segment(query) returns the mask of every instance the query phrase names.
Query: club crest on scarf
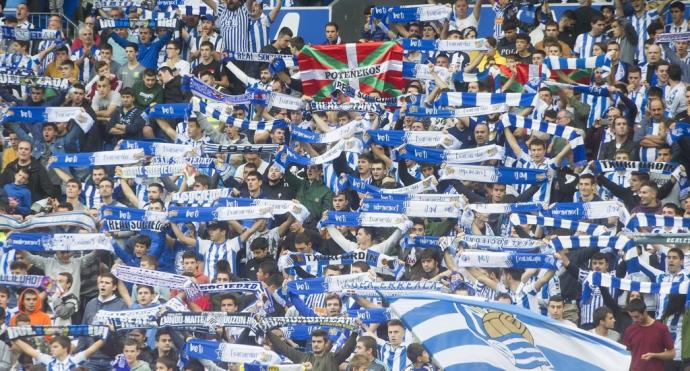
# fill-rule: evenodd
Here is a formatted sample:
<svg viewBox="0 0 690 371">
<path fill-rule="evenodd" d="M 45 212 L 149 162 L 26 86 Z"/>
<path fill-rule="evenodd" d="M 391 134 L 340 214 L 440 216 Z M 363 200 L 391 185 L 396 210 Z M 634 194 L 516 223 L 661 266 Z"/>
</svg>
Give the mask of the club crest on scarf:
<svg viewBox="0 0 690 371">
<path fill-rule="evenodd" d="M 552 369 L 553 366 L 540 349 L 535 346 L 534 338 L 527 326 L 511 313 L 471 306 L 456 306 L 457 310 L 465 317 L 468 327 L 477 338 L 483 340 L 492 348 L 512 363 L 516 369 L 534 369 L 539 368 Z"/>
</svg>

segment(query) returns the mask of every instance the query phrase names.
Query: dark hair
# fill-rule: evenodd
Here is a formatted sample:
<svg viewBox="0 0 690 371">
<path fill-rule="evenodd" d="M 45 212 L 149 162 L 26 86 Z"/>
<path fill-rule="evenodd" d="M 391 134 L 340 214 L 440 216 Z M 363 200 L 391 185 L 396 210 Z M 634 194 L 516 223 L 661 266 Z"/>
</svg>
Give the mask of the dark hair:
<svg viewBox="0 0 690 371">
<path fill-rule="evenodd" d="M 130 87 L 125 87 L 120 91 L 120 95 L 122 96 L 127 95 L 133 97 L 135 96 L 132 88 Z"/>
<path fill-rule="evenodd" d="M 324 28 L 328 28 L 326 27 L 331 26 L 335 27 L 336 31 L 339 31 L 339 25 L 336 23 L 331 21 L 326 24 Z"/>
<path fill-rule="evenodd" d="M 404 328 L 405 328 L 404 324 L 398 319 L 392 319 L 388 321 L 387 324 L 388 327 L 394 326 L 398 326 Z"/>
<path fill-rule="evenodd" d="M 58 275 L 64 276 L 66 278 L 67 282 L 67 283 L 72 284 L 73 282 L 73 275 L 69 272 L 60 272 Z"/>
<path fill-rule="evenodd" d="M 10 263 L 10 270 L 26 270 L 28 269 L 28 265 L 25 262 L 21 261 L 12 261 L 14 262 Z"/>
<path fill-rule="evenodd" d="M 309 235 L 303 232 L 298 234 L 297 234 L 294 239 L 294 244 L 300 244 L 304 243 L 305 244 L 310 244 L 311 242 Z"/>
<path fill-rule="evenodd" d="M 589 179 L 593 185 L 595 185 L 597 184 L 596 179 L 592 174 L 588 173 L 586 174 L 584 174 L 580 175 L 579 179 Z"/>
<path fill-rule="evenodd" d="M 673 252 L 679 255 L 680 260 L 684 260 L 684 253 L 681 249 L 677 247 L 673 247 L 668 250 L 666 254 L 668 256 L 669 253 Z"/>
<path fill-rule="evenodd" d="M 119 282 L 119 280 L 113 273 L 109 272 L 105 271 L 107 272 L 103 272 L 98 275 L 99 278 L 109 278 L 111 279 L 114 286 L 117 286 Z"/>
<path fill-rule="evenodd" d="M 595 12 L 591 14 L 590 18 L 590 22 L 591 24 L 596 23 L 600 21 L 605 21 L 604 17 L 601 13 Z"/>
<path fill-rule="evenodd" d="M 66 349 L 68 353 L 70 352 L 71 348 L 71 341 L 68 337 L 60 335 L 52 338 L 50 342 L 51 345 L 55 343 L 57 343 L 61 346 Z"/>
<path fill-rule="evenodd" d="M 209 41 L 204 41 L 200 44 L 199 49 L 200 49 L 205 46 L 208 46 L 212 51 L 214 48 L 214 44 Z"/>
<path fill-rule="evenodd" d="M 173 73 L 172 69 L 171 68 L 167 66 L 162 66 L 164 67 L 160 67 L 158 70 L 159 73 L 164 72 L 168 73 L 172 75 Z"/>
<path fill-rule="evenodd" d="M 262 174 L 255 170 L 256 171 L 251 171 L 247 174 L 247 178 L 251 176 L 255 177 L 260 181 L 264 180 Z"/>
<path fill-rule="evenodd" d="M 353 267 L 357 267 L 363 272 L 367 272 L 371 269 L 369 265 L 364 261 L 356 261 L 351 265 L 351 269 Z"/>
<path fill-rule="evenodd" d="M 279 30 L 278 35 L 278 37 L 288 36 L 292 38 L 293 37 L 293 33 L 291 29 L 287 27 L 283 27 Z"/>
<path fill-rule="evenodd" d="M 148 68 L 143 71 L 144 76 L 152 77 L 156 77 L 156 71 L 152 69 Z"/>
<path fill-rule="evenodd" d="M 529 44 L 530 44 L 531 40 L 530 36 L 527 34 L 521 33 L 516 36 L 516 40 L 522 40 Z"/>
<path fill-rule="evenodd" d="M 251 242 L 250 246 L 250 250 L 259 249 L 268 249 L 269 245 L 267 239 L 263 237 L 258 237 Z"/>
<path fill-rule="evenodd" d="M 682 76 L 682 71 L 680 66 L 676 64 L 670 64 L 668 70 L 669 79 L 675 81 L 680 81 Z"/>
<path fill-rule="evenodd" d="M 316 337 L 320 337 L 323 338 L 326 343 L 330 342 L 330 338 L 327 331 L 323 329 L 320 328 L 313 331 L 312 331 L 310 335 L 312 339 Z"/>
<path fill-rule="evenodd" d="M 267 260 L 260 263 L 258 268 L 262 270 L 264 274 L 268 274 L 269 276 L 271 275 L 279 272 L 277 264 L 272 260 Z"/>
<path fill-rule="evenodd" d="M 156 361 L 156 363 L 162 363 L 167 369 L 171 369 L 175 371 L 177 370 L 177 366 L 176 362 L 171 359 L 167 357 L 163 356 L 164 357 L 159 357 Z"/>
<path fill-rule="evenodd" d="M 358 337 L 357 342 L 361 342 L 365 349 L 371 349 L 372 351 L 372 355 L 375 359 L 377 357 L 377 353 L 378 347 L 376 341 L 376 339 L 372 337 L 367 335 L 363 335 L 363 336 Z"/>
<path fill-rule="evenodd" d="M 605 320 L 607 316 L 609 313 L 613 313 L 611 309 L 605 306 L 602 306 L 598 308 L 593 312 L 593 322 L 597 327 L 601 321 Z"/>
<path fill-rule="evenodd" d="M 154 288 L 152 286 L 146 285 L 138 285 L 137 288 L 136 292 L 138 293 L 139 290 L 143 288 L 148 290 L 152 295 L 155 294 Z"/>
<path fill-rule="evenodd" d="M 161 336 L 164 335 L 168 335 L 172 337 L 172 333 L 168 328 L 164 328 L 162 329 L 158 329 L 155 335 L 155 340 L 158 341 Z"/>
<path fill-rule="evenodd" d="M 133 48 L 137 53 L 139 50 L 139 48 L 137 44 L 135 43 L 129 43 L 125 48 L 125 49 L 128 48 Z"/>
<path fill-rule="evenodd" d="M 423 355 L 424 351 L 425 351 L 422 345 L 418 343 L 412 343 L 407 346 L 407 355 L 408 359 L 412 362 L 417 362 L 417 358 Z"/>
<path fill-rule="evenodd" d="M 195 261 L 197 260 L 197 256 L 195 252 L 191 251 L 185 251 L 182 255 L 182 260 L 189 259 L 195 259 Z"/>
<path fill-rule="evenodd" d="M 519 281 L 523 275 L 524 271 L 523 269 L 515 268 L 505 268 L 507 269 L 503 269 L 503 273 L 510 276 L 513 280 Z"/>
<path fill-rule="evenodd" d="M 562 296 L 560 295 L 553 295 L 549 297 L 548 302 L 556 302 L 563 303 L 565 302 Z"/>
<path fill-rule="evenodd" d="M 645 302 L 641 299 L 640 298 L 631 299 L 625 309 L 628 312 L 635 312 L 644 313 L 646 310 L 646 306 Z"/>
<path fill-rule="evenodd" d="M 265 283 L 269 286 L 274 287 L 281 287 L 283 284 L 284 278 L 282 274 L 280 273 L 275 273 L 271 275 L 268 278 Z"/>
<path fill-rule="evenodd" d="M 529 147 L 535 146 L 541 146 L 545 149 L 547 148 L 546 144 L 542 139 L 536 138 L 532 138 L 530 142 Z"/>
</svg>

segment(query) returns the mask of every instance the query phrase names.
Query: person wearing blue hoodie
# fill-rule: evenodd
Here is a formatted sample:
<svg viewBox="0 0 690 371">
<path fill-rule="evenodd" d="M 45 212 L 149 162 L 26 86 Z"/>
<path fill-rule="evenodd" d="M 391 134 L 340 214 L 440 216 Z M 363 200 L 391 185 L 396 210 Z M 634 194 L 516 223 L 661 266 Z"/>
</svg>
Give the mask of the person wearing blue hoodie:
<svg viewBox="0 0 690 371">
<path fill-rule="evenodd" d="M 3 189 L 7 195 L 9 207 L 22 215 L 26 215 L 31 214 L 31 193 L 27 186 L 30 175 L 29 171 L 25 168 L 19 168 L 14 177 L 14 182 L 3 185 Z"/>
</svg>

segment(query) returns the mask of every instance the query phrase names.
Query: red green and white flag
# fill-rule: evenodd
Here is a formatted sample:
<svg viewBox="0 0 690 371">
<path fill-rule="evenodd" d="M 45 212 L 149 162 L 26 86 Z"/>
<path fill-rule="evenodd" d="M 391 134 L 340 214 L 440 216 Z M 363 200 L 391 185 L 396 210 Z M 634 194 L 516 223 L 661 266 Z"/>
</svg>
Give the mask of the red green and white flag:
<svg viewBox="0 0 690 371">
<path fill-rule="evenodd" d="M 403 49 L 397 42 L 393 41 L 383 42 L 355 43 L 332 45 L 304 46 L 298 57 L 299 66 L 303 89 L 303 94 L 312 97 L 316 100 L 322 100 L 330 97 L 333 91 L 333 82 L 339 81 L 348 83 L 350 87 L 365 94 L 379 92 L 383 97 L 400 96 L 405 83 L 402 76 Z"/>
</svg>

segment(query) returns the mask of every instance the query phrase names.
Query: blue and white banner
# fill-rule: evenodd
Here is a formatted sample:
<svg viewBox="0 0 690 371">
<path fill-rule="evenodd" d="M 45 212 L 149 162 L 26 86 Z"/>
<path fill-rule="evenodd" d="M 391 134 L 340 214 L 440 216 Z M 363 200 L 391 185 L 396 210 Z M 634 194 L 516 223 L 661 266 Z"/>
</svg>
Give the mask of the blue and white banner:
<svg viewBox="0 0 690 371">
<path fill-rule="evenodd" d="M 679 41 L 690 41 L 690 32 L 684 32 L 663 33 L 656 35 L 655 42 L 658 43 L 665 43 Z"/>
<path fill-rule="evenodd" d="M 60 40 L 61 36 L 59 30 L 41 29 L 29 29 L 14 27 L 2 26 L 2 33 L 0 36 L 0 40 L 16 40 L 20 41 L 43 40 Z"/>
<path fill-rule="evenodd" d="M 413 160 L 422 163 L 440 164 L 444 162 L 450 164 L 474 164 L 491 160 L 504 160 L 504 148 L 494 144 L 473 148 L 453 150 L 449 149 L 444 150 L 414 146 L 409 144 L 404 146 L 405 152 L 395 150 L 394 155 L 396 159 Z"/>
<path fill-rule="evenodd" d="M 506 104 L 512 107 L 529 107 L 527 106 L 537 107 L 540 100 L 536 93 L 475 93 L 453 92 L 443 92 L 433 104 L 437 107 L 447 106 L 464 107 L 472 107 L 493 105 L 500 104 Z"/>
<path fill-rule="evenodd" d="M 448 18 L 451 12 L 451 8 L 444 5 L 411 5 L 407 6 L 379 7 L 372 8 L 371 14 L 378 19 L 387 19 L 387 23 L 407 23 L 415 21 L 436 21 Z"/>
<path fill-rule="evenodd" d="M 472 51 L 487 51 L 489 46 L 486 39 L 482 38 L 477 39 L 440 40 L 408 39 L 404 39 L 400 40 L 403 48 L 409 51 L 443 51 L 452 52 L 461 51 L 465 52 Z"/>
<path fill-rule="evenodd" d="M 407 107 L 407 116 L 421 117 L 448 118 L 458 118 L 483 116 L 491 114 L 507 112 L 509 110 L 509 106 L 505 104 L 494 104 L 478 107 L 472 107 L 452 109 L 428 108 L 412 106 Z"/>
<path fill-rule="evenodd" d="M 497 236 L 471 235 L 465 235 L 453 237 L 448 236 L 444 237 L 422 236 L 406 237 L 401 240 L 401 247 L 406 248 L 432 248 L 444 250 L 452 246 L 461 245 L 466 248 L 482 250 L 495 251 L 531 252 L 545 246 L 544 242 L 535 239 L 503 237 Z"/>
<path fill-rule="evenodd" d="M 250 62 L 254 62 L 271 63 L 274 59 L 278 58 L 282 59 L 285 63 L 286 67 L 294 67 L 298 65 L 297 58 L 292 55 L 288 54 L 262 53 L 229 51 L 226 51 L 227 57 L 231 60 L 245 61 Z"/>
<path fill-rule="evenodd" d="M 385 200 L 374 198 L 366 198 L 362 200 L 359 212 L 384 213 L 404 214 L 409 217 L 432 218 L 459 218 L 462 213 L 461 205 L 444 202 L 418 201 Z"/>
<path fill-rule="evenodd" d="M 154 119 L 158 118 L 163 119 L 185 119 L 189 117 L 191 105 L 188 103 L 158 103 L 146 108 L 145 112 L 148 119 Z"/>
<path fill-rule="evenodd" d="M 589 247 L 602 249 L 609 248 L 621 251 L 627 251 L 635 246 L 633 241 L 626 237 L 621 235 L 622 236 L 559 236 L 549 242 L 556 251 L 567 249 L 589 248 Z"/>
<path fill-rule="evenodd" d="M 392 130 L 368 130 L 367 132 L 375 143 L 383 146 L 396 147 L 405 144 L 423 147 L 434 147 L 441 146 L 447 149 L 460 149 L 461 143 L 453 135 L 437 131 L 414 131 Z"/>
<path fill-rule="evenodd" d="M 355 262 L 360 261 L 364 261 L 378 273 L 395 276 L 397 279 L 404 273 L 405 263 L 396 258 L 370 250 L 364 251 L 358 250 L 339 255 L 328 255 L 297 253 L 291 253 L 288 255 L 283 255 L 279 258 L 278 263 L 279 268 L 283 271 L 298 266 L 313 266 L 319 268 L 319 271 L 329 265 L 350 265 Z"/>
<path fill-rule="evenodd" d="M 85 251 L 98 250 L 113 251 L 112 242 L 112 238 L 99 233 L 83 233 L 61 234 L 39 233 L 28 233 L 16 232 L 11 234 L 5 242 L 5 249 L 10 249 L 23 250 L 35 252 L 54 251 Z"/>
<path fill-rule="evenodd" d="M 349 138 L 356 134 L 365 132 L 370 128 L 371 124 L 370 122 L 363 120 L 357 120 L 338 127 L 326 133 L 319 133 L 293 126 L 290 128 L 291 140 L 308 143 L 332 143 L 337 142 L 345 138 Z"/>
<path fill-rule="evenodd" d="M 77 227 L 91 232 L 96 230 L 96 221 L 91 215 L 86 212 L 59 212 L 37 217 L 21 222 L 14 218 L 8 215 L 0 215 L 0 230 L 24 231 L 39 228 L 56 227 Z"/>
<path fill-rule="evenodd" d="M 284 167 L 289 164 L 295 163 L 302 166 L 321 165 L 332 161 L 339 157 L 342 152 L 361 153 L 363 150 L 363 142 L 357 138 L 346 138 L 348 139 L 343 139 L 333 145 L 321 155 L 314 157 L 306 157 L 298 154 L 285 146 L 284 151 L 280 152 L 276 158 L 277 163 L 278 162 Z"/>
<path fill-rule="evenodd" d="M 382 98 L 369 96 L 369 95 L 362 92 L 351 87 L 348 83 L 338 80 L 333 82 L 333 87 L 334 91 L 339 91 L 343 93 L 347 97 L 360 99 L 366 102 L 383 104 L 388 107 L 399 107 L 403 99 L 408 95 L 403 95 L 396 97 Z"/>
<path fill-rule="evenodd" d="M 49 161 L 49 168 L 80 167 L 119 165 L 135 164 L 143 160 L 145 155 L 144 151 L 138 149 L 106 151 L 96 152 L 70 153 L 72 154 L 60 153 L 53 154 Z"/>
<path fill-rule="evenodd" d="M 29 74 L 19 73 L 0 73 L 0 84 L 5 85 L 34 85 L 64 91 L 70 88 L 70 84 L 68 79 L 60 78 L 55 78 L 47 76 L 33 76 L 33 70 Z M 62 107 L 53 107 L 56 108 L 64 108 Z M 16 109 L 14 106 L 12 110 Z"/>
<path fill-rule="evenodd" d="M 270 212 L 274 215 L 282 215 L 288 213 L 292 214 L 297 220 L 303 223 L 309 216 L 309 211 L 304 205 L 290 200 L 255 199 L 247 198 L 239 198 L 230 197 L 226 198 L 218 199 L 218 206 L 232 207 L 249 206 L 265 207 L 270 209 Z"/>
<path fill-rule="evenodd" d="M 276 107 L 284 109 L 293 110 L 301 110 L 305 108 L 305 102 L 301 98 L 286 94 L 279 93 L 275 92 L 266 92 L 265 94 L 267 95 L 266 100 L 268 107 Z"/>
<path fill-rule="evenodd" d="M 440 170 L 441 180 L 447 179 L 451 179 L 489 183 L 512 184 L 534 184 L 546 181 L 547 175 L 545 170 L 529 169 L 468 165 L 448 165 Z"/>
<path fill-rule="evenodd" d="M 569 143 L 573 152 L 574 160 L 577 164 L 583 164 L 586 160 L 586 154 L 583 137 L 573 128 L 569 126 L 553 124 L 542 121 L 525 118 L 526 117 L 507 114 L 502 115 L 501 123 L 504 127 L 523 128 L 532 131 L 537 131 L 560 137 L 566 139 Z"/>
<path fill-rule="evenodd" d="M 335 111 L 345 111 L 352 112 L 371 113 L 382 114 L 385 109 L 383 105 L 379 103 L 363 102 L 350 102 L 340 103 L 332 101 L 324 102 L 315 102 L 313 101 L 308 104 L 309 109 L 314 112 Z"/>
<path fill-rule="evenodd" d="M 209 207 L 218 199 L 230 196 L 232 189 L 230 188 L 220 188 L 216 189 L 212 189 L 199 191 L 189 191 L 172 193 L 172 202 L 180 205 L 193 206 L 202 206 Z"/>
<path fill-rule="evenodd" d="M 621 345 L 608 339 L 580 329 L 557 322 L 547 317 L 513 305 L 481 301 L 471 297 L 446 294 L 425 293 L 397 299 L 390 306 L 393 315 L 399 318 L 407 328 L 429 353 L 432 359 L 446 371 L 475 370 L 530 370 L 543 369 L 566 370 L 614 370 L 627 369 L 630 362 L 629 352 Z"/>
<path fill-rule="evenodd" d="M 2 119 L 3 122 L 41 123 L 49 122 L 58 123 L 64 122 L 68 122 L 72 120 L 81 127 L 86 134 L 93 125 L 94 121 L 85 111 L 83 107 L 41 107 L 15 106 L 9 108 L 7 114 Z"/>
<path fill-rule="evenodd" d="M 241 95 L 228 95 L 206 84 L 198 78 L 194 76 L 189 77 L 185 77 L 182 84 L 188 84 L 190 91 L 196 96 L 201 98 L 213 100 L 214 101 L 232 105 L 237 104 L 251 104 L 254 97 L 254 95 L 251 91 Z"/>
<path fill-rule="evenodd" d="M 136 208 L 132 208 L 103 205 L 100 210 L 100 217 L 101 215 L 104 230 L 112 232 L 117 231 L 162 231 L 167 223 L 168 214 L 165 212 L 159 212 L 140 209 Z"/>
<path fill-rule="evenodd" d="M 607 230 L 604 226 L 564 219 L 523 214 L 510 214 L 510 222 L 514 225 L 526 224 L 531 225 L 535 225 L 545 227 L 551 227 L 586 233 L 597 236 L 607 232 Z"/>
<path fill-rule="evenodd" d="M 201 150 L 202 154 L 206 155 L 222 153 L 240 153 L 242 154 L 247 153 L 270 154 L 274 154 L 279 147 L 279 144 L 232 144 L 228 145 L 209 143 L 202 143 Z"/>
<path fill-rule="evenodd" d="M 6 328 L 8 337 L 11 340 L 21 337 L 48 336 L 58 335 L 75 337 L 84 336 L 92 336 L 98 338 L 106 339 L 108 336 L 108 328 L 105 326 L 79 325 L 53 326 L 37 325 L 33 325 L 31 326 L 11 326 Z"/>
<path fill-rule="evenodd" d="M 240 206 L 236 207 L 171 207 L 169 210 L 169 221 L 177 223 L 198 222 L 225 221 L 232 220 L 272 219 L 273 215 L 270 207 L 258 206 Z"/>
<path fill-rule="evenodd" d="M 545 58 L 543 63 L 551 70 L 562 70 L 566 69 L 570 70 L 589 69 L 600 67 L 606 67 L 610 70 L 611 60 L 605 55 L 596 56 L 587 58 L 568 58 L 548 56 Z"/>
<path fill-rule="evenodd" d="M 198 155 L 195 151 L 194 147 L 190 145 L 158 142 L 126 140 L 120 141 L 120 150 L 114 152 L 121 153 L 123 149 L 143 149 L 145 155 L 148 156 L 171 157 L 186 157 L 192 155 Z"/>
<path fill-rule="evenodd" d="M 43 287 L 50 283 L 51 281 L 50 277 L 46 276 L 38 275 L 24 275 L 4 274 L 0 274 L 0 285 L 6 286 L 21 287 L 27 287 L 36 288 Z"/>
<path fill-rule="evenodd" d="M 677 166 L 677 163 L 661 162 L 651 162 L 629 161 L 619 161 L 601 160 L 593 162 L 595 163 L 597 171 L 606 173 L 610 172 L 623 171 L 628 173 L 631 172 L 642 172 L 660 174 L 671 174 Z"/>
<path fill-rule="evenodd" d="M 592 202 L 554 203 L 542 211 L 543 216 L 558 218 L 577 220 L 590 219 L 605 219 L 611 217 L 617 217 L 624 224 L 628 223 L 630 216 L 624 205 L 619 201 L 596 201 Z"/>
<path fill-rule="evenodd" d="M 661 283 L 645 281 L 639 281 L 628 279 L 622 279 L 607 273 L 597 272 L 592 271 L 585 280 L 591 287 L 604 287 L 613 288 L 625 291 L 634 291 L 646 294 L 660 294 L 664 295 L 673 294 L 688 294 L 688 288 L 690 285 L 690 281 L 686 280 L 679 282 L 663 282 Z M 583 288 L 587 286 L 583 284 Z M 585 296 L 584 291 L 582 296 Z"/>
<path fill-rule="evenodd" d="M 215 119 L 229 125 L 248 130 L 271 130 L 279 127 L 283 128 L 287 126 L 285 120 L 255 121 L 243 120 L 237 119 L 226 113 L 218 109 L 214 108 L 206 102 L 201 101 L 198 97 L 193 97 L 191 101 L 193 111 Z"/>
<path fill-rule="evenodd" d="M 157 156 L 152 158 L 151 157 L 150 165 L 163 165 L 186 164 L 192 166 L 196 168 L 214 168 L 216 159 L 209 157 L 173 157 Z"/>
<path fill-rule="evenodd" d="M 389 200 L 413 201 L 430 201 L 453 202 L 461 202 L 458 195 L 434 194 L 420 194 L 421 192 L 432 191 L 436 190 L 437 181 L 433 175 L 430 176 L 418 182 L 405 187 L 389 189 L 390 188 L 379 188 L 363 181 L 361 179 L 346 175 L 346 180 L 339 183 L 340 189 L 350 189 L 360 193 L 376 195 L 377 198 Z"/>
<path fill-rule="evenodd" d="M 484 214 L 499 214 L 522 213 L 537 212 L 542 210 L 542 203 L 538 202 L 525 202 L 523 203 L 495 203 L 473 204 L 466 205 L 468 208 L 473 211 Z"/>
<path fill-rule="evenodd" d="M 121 172 L 116 177 L 127 179 L 142 178 L 157 178 L 165 176 L 167 177 L 184 175 L 184 170 L 187 165 L 183 163 L 179 164 L 172 164 L 140 166 L 121 167 Z"/>
<path fill-rule="evenodd" d="M 143 15 L 144 19 L 152 19 L 157 21 L 159 20 L 170 19 L 182 16 L 197 15 L 197 16 L 212 15 L 214 14 L 213 10 L 209 7 L 202 5 L 187 5 L 183 6 L 179 6 L 175 9 L 169 6 L 168 10 L 160 10 L 156 11 L 144 10 Z"/>
<path fill-rule="evenodd" d="M 343 285 L 352 282 L 367 282 L 371 280 L 371 276 L 367 273 L 358 273 L 356 274 L 350 274 L 335 276 L 324 276 L 313 278 L 295 280 L 287 282 L 287 290 L 291 293 L 299 295 L 304 295 L 315 294 L 325 292 L 337 292 L 343 290 Z"/>
<path fill-rule="evenodd" d="M 500 252 L 478 251 L 472 251 L 464 250 L 455 257 L 456 264 L 460 267 L 506 268 L 518 268 L 522 269 L 533 268 L 556 269 L 556 262 L 554 256 L 550 254 L 522 253 L 514 252 Z"/>
<path fill-rule="evenodd" d="M 632 216 L 626 226 L 627 229 L 632 230 L 648 227 L 661 227 L 690 229 L 690 218 L 676 217 L 652 214 L 637 213 Z"/>
<path fill-rule="evenodd" d="M 196 358 L 222 362 L 237 363 L 251 363 L 256 362 L 266 364 L 282 363 L 282 358 L 276 353 L 263 347 L 228 343 L 221 343 L 213 341 L 198 339 L 191 339 L 186 343 L 184 351 L 187 356 L 191 358 Z"/>
<path fill-rule="evenodd" d="M 118 19 L 100 19 L 99 24 L 101 29 L 116 28 L 131 28 L 144 27 L 153 29 L 160 28 L 166 28 L 173 29 L 177 28 L 177 24 L 178 18 L 164 19 L 155 20 L 151 19 L 135 19 L 122 18 Z"/>
<path fill-rule="evenodd" d="M 359 226 L 366 227 L 386 227 L 399 226 L 403 224 L 408 220 L 404 215 L 385 213 L 375 213 L 365 212 L 361 213 L 357 212 L 350 212 L 328 211 L 325 218 L 321 220 L 320 224 L 323 226 L 330 225 L 355 227 Z"/>
</svg>

